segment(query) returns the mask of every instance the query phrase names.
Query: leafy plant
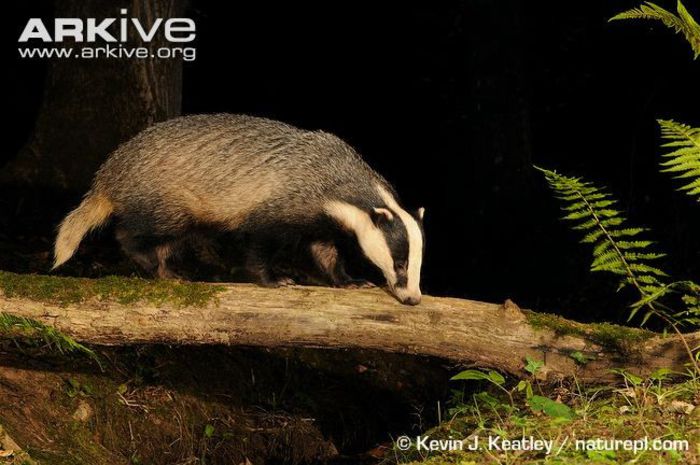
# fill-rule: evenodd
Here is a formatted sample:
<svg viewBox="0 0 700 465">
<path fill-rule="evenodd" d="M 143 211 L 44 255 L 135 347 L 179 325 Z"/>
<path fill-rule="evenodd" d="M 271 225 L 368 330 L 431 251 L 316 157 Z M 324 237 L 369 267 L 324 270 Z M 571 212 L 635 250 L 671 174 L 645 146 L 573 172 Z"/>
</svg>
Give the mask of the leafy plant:
<svg viewBox="0 0 700 465">
<path fill-rule="evenodd" d="M 542 412 L 551 417 L 555 418 L 572 419 L 575 417 L 575 413 L 566 405 L 543 396 L 535 395 L 528 399 L 528 404 L 531 409 L 536 412 Z"/>
<path fill-rule="evenodd" d="M 461 372 L 451 378 L 451 380 L 480 380 L 487 381 L 498 388 L 509 396 L 511 405 L 514 405 L 512 394 L 503 386 L 505 383 L 505 378 L 499 373 L 493 370 L 486 372 L 478 370 L 469 369 Z"/>
<path fill-rule="evenodd" d="M 689 407 L 692 412 L 693 405 L 680 399 L 687 395 L 694 396 L 697 392 L 697 374 L 690 372 L 684 375 L 689 379 L 686 383 L 674 384 L 670 383 L 672 375 L 683 377 L 683 373 L 675 373 L 668 369 L 660 368 L 651 373 L 647 378 L 643 378 L 621 369 L 613 369 L 612 372 L 621 376 L 625 387 L 614 391 L 627 402 L 629 409 L 643 416 L 646 410 L 664 408 L 669 409 L 684 409 Z"/>
<path fill-rule="evenodd" d="M 526 364 L 523 369 L 532 375 L 532 376 L 536 376 L 539 371 L 544 365 L 543 361 L 536 360 L 526 355 Z"/>
<path fill-rule="evenodd" d="M 642 296 L 655 293 L 665 285 L 662 280 L 669 276 L 651 263 L 665 255 L 651 250 L 652 241 L 638 238 L 648 232 L 648 229 L 628 226 L 626 219 L 619 210 L 613 208 L 617 202 L 607 192 L 580 178 L 566 176 L 541 168 L 536 168 L 543 172 L 550 187 L 564 204 L 563 210 L 567 213 L 562 219 L 576 223 L 572 228 L 586 234 L 581 242 L 591 244 L 593 248 L 593 259 L 590 271 L 599 272 L 607 272 L 620 276 L 619 288 L 631 285 L 636 288 Z"/>
<path fill-rule="evenodd" d="M 671 281 L 668 275 L 654 263 L 665 255 L 652 249 L 653 242 L 645 238 L 649 229 L 629 226 L 626 219 L 619 210 L 614 208 L 617 202 L 604 190 L 580 178 L 565 176 L 549 170 L 536 168 L 543 172 L 550 187 L 564 204 L 565 219 L 576 223 L 573 229 L 583 231 L 586 235 L 581 242 L 593 245 L 592 271 L 605 271 L 619 276 L 619 288 L 631 286 L 637 291 L 639 299 L 631 305 L 630 320 L 642 309 L 646 309 L 641 322 L 643 326 L 651 316 L 657 316 L 677 333 L 684 345 L 696 373 L 700 373 L 699 356 L 692 353 L 700 348 L 691 348 L 678 327 L 687 324 L 700 325 L 700 285 L 690 281 Z M 673 150 L 662 156 L 667 160 L 661 163 L 662 172 L 673 173 L 675 178 L 683 180 L 684 184 L 679 190 L 700 200 L 700 129 L 670 120 L 659 119 L 662 137 L 668 141 L 661 146 Z M 679 0 L 676 15 L 650 2 L 614 16 L 611 20 L 632 19 L 655 19 L 683 34 L 690 43 L 695 53 L 695 59 L 700 53 L 700 27 Z M 666 299 L 672 295 L 679 296 L 684 308 L 679 311 L 668 305 Z"/>
<path fill-rule="evenodd" d="M 532 379 L 521 379 L 516 386 L 509 390 L 504 386 L 506 381 L 504 377 L 498 372 L 492 370 L 486 371 L 470 369 L 461 372 L 451 378 L 451 380 L 476 380 L 489 382 L 507 395 L 509 400 L 511 409 L 515 408 L 515 403 L 513 395 L 516 392 L 525 392 L 525 398 L 529 399 L 534 396 Z M 526 363 L 523 369 L 529 373 L 533 380 L 544 365 L 543 361 L 536 360 L 526 355 Z M 499 402 L 485 391 L 477 394 L 483 402 L 492 407 Z"/>
<path fill-rule="evenodd" d="M 535 360 L 528 356 L 526 356 L 526 364 L 523 369 L 529 373 L 534 380 L 537 374 L 544 365 L 544 361 Z M 525 392 L 526 399 L 532 398 L 534 394 L 533 390 L 532 381 L 529 379 L 522 379 L 516 386 L 516 390 L 519 392 Z"/>
<path fill-rule="evenodd" d="M 641 19 L 647 19 L 660 21 L 666 26 L 675 30 L 676 33 L 682 33 L 690 44 L 694 54 L 694 58 L 700 57 L 700 27 L 684 6 L 680 0 L 677 3 L 677 15 L 651 2 L 646 2 L 638 7 L 620 13 L 611 18 L 610 21 L 618 20 Z"/>
<path fill-rule="evenodd" d="M 525 395 L 526 399 L 532 398 L 534 394 L 532 385 L 531 381 L 527 380 L 520 380 L 516 386 L 517 391 L 520 392 L 525 392 Z"/>
<path fill-rule="evenodd" d="M 499 373 L 493 370 L 485 371 L 470 369 L 461 372 L 451 378 L 451 380 L 474 380 L 487 381 L 508 395 L 511 408 L 515 408 L 515 404 L 512 392 L 517 390 L 519 392 L 525 391 L 528 405 L 534 412 L 542 412 L 551 417 L 558 418 L 572 419 L 575 415 L 573 411 L 567 406 L 561 403 L 540 395 L 534 395 L 532 387 L 532 382 L 529 380 L 521 380 L 512 391 L 505 388 L 505 378 Z M 544 362 L 535 360 L 526 356 L 527 365 L 523 368 L 534 377 L 544 364 Z M 481 400 L 488 405 L 493 407 L 498 401 L 491 396 L 484 392 L 479 394 L 487 394 L 486 396 L 480 396 Z"/>
<path fill-rule="evenodd" d="M 55 350 L 62 354 L 71 353 L 81 353 L 86 355 L 94 360 L 101 366 L 99 358 L 95 352 L 54 328 L 32 319 L 24 317 L 9 314 L 4 312 L 0 314 L 0 334 L 4 334 L 14 338 L 18 337 L 31 338 L 37 338 L 43 341 L 50 349 Z"/>
<path fill-rule="evenodd" d="M 451 380 L 484 380 L 488 381 L 497 386 L 501 386 L 505 383 L 505 379 L 501 374 L 497 372 L 492 370 L 485 372 L 478 370 L 468 369 L 470 370 L 465 370 L 452 377 Z"/>
<path fill-rule="evenodd" d="M 594 357 L 582 353 L 582 352 L 578 351 L 574 351 L 570 353 L 569 354 L 569 358 L 570 357 L 574 360 L 580 365 L 584 365 L 588 363 L 589 361 L 594 360 Z"/>
<path fill-rule="evenodd" d="M 693 128 L 687 125 L 669 120 L 659 120 L 658 121 L 661 128 L 662 137 L 669 141 L 661 146 L 675 149 L 662 157 L 669 159 L 661 164 L 663 172 L 674 173 L 674 177 L 686 183 L 679 189 L 692 197 L 696 196 L 700 203 L 700 128 Z"/>
<path fill-rule="evenodd" d="M 653 242 L 639 237 L 648 233 L 649 229 L 629 226 L 621 211 L 613 208 L 617 202 L 610 194 L 581 178 L 565 176 L 552 171 L 537 167 L 544 175 L 555 196 L 565 204 L 562 208 L 567 214 L 562 219 L 576 223 L 573 229 L 582 231 L 585 235 L 581 242 L 591 244 L 593 248 L 593 259 L 590 271 L 612 273 L 619 278 L 619 289 L 630 286 L 638 292 L 639 299 L 631 305 L 630 320 L 642 309 L 647 309 L 641 321 L 643 326 L 652 315 L 661 319 L 679 335 L 696 370 L 700 369 L 685 338 L 678 328 L 679 325 L 696 324 L 700 319 L 700 313 L 696 307 L 687 303 L 697 302 L 700 286 L 690 281 L 668 282 L 669 275 L 652 263 L 665 255 L 651 250 Z M 680 294 L 687 307 L 681 311 L 673 310 L 661 300 L 672 294 Z"/>
</svg>

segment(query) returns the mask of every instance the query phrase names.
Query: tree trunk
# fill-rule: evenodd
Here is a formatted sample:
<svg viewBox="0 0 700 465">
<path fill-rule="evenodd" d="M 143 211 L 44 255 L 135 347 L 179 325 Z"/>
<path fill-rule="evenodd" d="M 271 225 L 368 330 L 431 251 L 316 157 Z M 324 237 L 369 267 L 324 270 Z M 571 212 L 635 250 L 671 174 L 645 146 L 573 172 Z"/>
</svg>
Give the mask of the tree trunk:
<svg viewBox="0 0 700 465">
<path fill-rule="evenodd" d="M 182 64 L 180 59 L 163 59 L 109 58 L 87 59 L 57 58 L 50 63 L 45 85 L 44 96 L 33 134 L 28 142 L 13 161 L 8 164 L 1 177 L 2 182 L 84 190 L 90 183 L 95 172 L 107 155 L 120 144 L 155 122 L 179 115 L 181 108 Z M 55 16 L 86 18 L 120 17 L 120 5 L 106 0 L 63 0 L 55 2 Z M 175 17 L 184 15 L 185 0 L 132 0 L 130 5 L 122 5 L 128 9 L 127 17 L 138 17 L 148 28 L 157 17 Z M 143 43 L 130 36 L 126 47 L 145 46 L 152 50 L 167 44 L 160 33 L 151 43 Z M 105 46 L 102 42 L 94 46 Z"/>
<path fill-rule="evenodd" d="M 104 285 L 94 286 L 95 281 L 85 279 L 34 277 L 53 280 L 54 289 L 96 289 L 98 297 L 86 295 L 73 303 L 55 300 L 50 294 L 37 301 L 17 282 L 0 293 L 0 312 L 32 318 L 52 326 L 84 343 L 110 345 L 155 343 L 178 344 L 216 344 L 273 347 L 310 347 L 332 349 L 368 349 L 437 357 L 458 363 L 496 368 L 516 376 L 527 375 L 523 370 L 526 357 L 545 361 L 542 377 L 555 378 L 577 376 L 580 380 L 611 380 L 610 368 L 621 368 L 642 375 L 662 367 L 682 371 L 688 356 L 679 340 L 671 336 L 664 337 L 645 331 L 608 325 L 584 325 L 552 316 L 523 311 L 510 301 L 502 305 L 450 298 L 425 297 L 418 307 L 403 306 L 381 290 L 350 290 L 309 287 L 270 289 L 249 285 L 216 285 L 216 295 L 209 300 L 183 304 L 183 300 L 162 299 L 162 290 L 157 298 L 145 297 L 137 302 L 129 292 L 131 281 L 138 286 L 165 286 L 163 281 L 126 280 L 120 285 L 126 294 L 116 294 Z M 182 295 L 187 286 L 200 286 L 208 290 L 214 285 L 172 283 L 181 287 L 172 295 Z M 700 344 L 700 332 L 686 335 L 691 348 Z M 39 289 L 50 289 L 49 284 L 40 284 Z"/>
</svg>

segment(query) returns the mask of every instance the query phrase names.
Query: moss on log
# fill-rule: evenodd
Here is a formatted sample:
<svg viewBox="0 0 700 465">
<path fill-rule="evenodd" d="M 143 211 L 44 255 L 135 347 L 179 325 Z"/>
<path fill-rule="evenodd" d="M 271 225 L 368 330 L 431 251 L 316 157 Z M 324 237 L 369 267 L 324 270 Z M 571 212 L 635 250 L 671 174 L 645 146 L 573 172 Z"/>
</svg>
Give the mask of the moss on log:
<svg viewBox="0 0 700 465">
<path fill-rule="evenodd" d="M 207 305 L 224 287 L 210 284 L 169 280 L 148 280 L 137 278 L 110 276 L 99 279 L 92 279 L 15 273 L 0 271 L 0 290 L 6 298 L 20 298 L 62 305 L 77 304 L 92 299 L 111 301 L 124 305 L 128 305 L 143 302 L 157 305 L 167 303 L 181 307 Z"/>
</svg>

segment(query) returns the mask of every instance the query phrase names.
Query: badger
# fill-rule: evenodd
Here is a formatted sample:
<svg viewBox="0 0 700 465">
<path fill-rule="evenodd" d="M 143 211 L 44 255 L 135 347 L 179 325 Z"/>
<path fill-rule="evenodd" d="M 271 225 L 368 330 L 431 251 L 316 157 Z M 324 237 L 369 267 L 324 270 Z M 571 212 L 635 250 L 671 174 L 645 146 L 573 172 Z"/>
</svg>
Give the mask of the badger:
<svg viewBox="0 0 700 465">
<path fill-rule="evenodd" d="M 69 260 L 86 234 L 113 218 L 116 238 L 125 254 L 147 271 L 160 278 L 178 278 L 169 266 L 169 261 L 185 243 L 210 231 L 227 231 L 248 239 L 243 262 L 248 273 L 259 284 L 272 286 L 288 282 L 273 272 L 271 259 L 281 242 L 295 242 L 331 286 L 349 286 L 356 282 L 347 272 L 339 243 L 352 240 L 363 259 L 381 272 L 388 291 L 402 303 L 414 306 L 421 301 L 420 278 L 424 247 L 423 208 L 410 212 L 401 207 L 395 189 L 366 163 L 352 147 L 335 135 L 319 130 L 311 131 L 273 120 L 243 115 L 215 114 L 183 116 L 153 125 L 118 147 L 106 160 L 96 174 L 91 187 L 78 207 L 67 215 L 59 227 L 54 249 L 53 270 Z"/>
</svg>

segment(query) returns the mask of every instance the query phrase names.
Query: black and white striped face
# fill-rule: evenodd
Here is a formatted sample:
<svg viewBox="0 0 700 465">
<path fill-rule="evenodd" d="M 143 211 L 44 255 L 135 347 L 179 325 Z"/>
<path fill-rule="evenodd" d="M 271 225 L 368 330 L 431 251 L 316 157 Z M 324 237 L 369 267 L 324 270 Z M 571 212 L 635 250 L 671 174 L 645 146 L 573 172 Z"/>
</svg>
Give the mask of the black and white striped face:
<svg viewBox="0 0 700 465">
<path fill-rule="evenodd" d="M 382 271 L 390 291 L 402 303 L 415 306 L 421 301 L 420 280 L 424 242 L 422 223 L 424 210 L 420 209 L 413 215 L 401 208 L 391 194 L 379 185 L 378 190 L 385 205 L 375 207 L 368 212 L 347 203 L 333 202 L 327 206 L 327 212 L 346 227 L 354 232 L 365 256 Z"/>
</svg>

